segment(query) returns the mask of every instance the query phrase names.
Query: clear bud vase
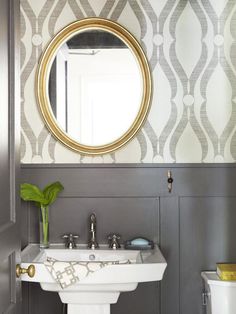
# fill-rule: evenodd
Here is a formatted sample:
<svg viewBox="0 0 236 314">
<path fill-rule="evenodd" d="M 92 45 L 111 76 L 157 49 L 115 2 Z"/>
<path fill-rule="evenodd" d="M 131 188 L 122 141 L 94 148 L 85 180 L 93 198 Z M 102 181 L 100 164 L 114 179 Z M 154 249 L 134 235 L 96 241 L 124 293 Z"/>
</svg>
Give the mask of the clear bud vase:
<svg viewBox="0 0 236 314">
<path fill-rule="evenodd" d="M 40 231 L 40 248 L 44 248 L 44 249 L 49 247 L 49 210 L 48 206 L 41 206 L 40 211 L 39 227 Z"/>
</svg>

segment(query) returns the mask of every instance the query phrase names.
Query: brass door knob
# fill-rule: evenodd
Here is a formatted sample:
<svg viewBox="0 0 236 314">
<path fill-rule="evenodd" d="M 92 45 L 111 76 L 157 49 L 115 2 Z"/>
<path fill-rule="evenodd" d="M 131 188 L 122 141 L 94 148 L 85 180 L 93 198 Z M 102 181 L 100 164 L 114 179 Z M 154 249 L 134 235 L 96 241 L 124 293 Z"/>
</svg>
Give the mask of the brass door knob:
<svg viewBox="0 0 236 314">
<path fill-rule="evenodd" d="M 21 268 L 21 267 L 18 263 L 16 266 L 16 277 L 18 278 L 22 275 L 20 274 L 25 274 L 27 273 L 29 277 L 32 277 L 30 278 L 34 277 L 35 273 L 35 266 L 33 265 L 28 265 L 30 266 L 26 269 L 27 268 Z"/>
</svg>

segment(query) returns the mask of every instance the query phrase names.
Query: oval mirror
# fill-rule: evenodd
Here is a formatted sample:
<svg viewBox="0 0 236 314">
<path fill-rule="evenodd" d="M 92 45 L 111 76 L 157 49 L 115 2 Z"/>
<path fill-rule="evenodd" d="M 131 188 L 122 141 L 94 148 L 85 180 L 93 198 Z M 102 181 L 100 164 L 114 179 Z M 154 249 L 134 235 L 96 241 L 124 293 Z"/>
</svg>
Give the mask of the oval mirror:
<svg viewBox="0 0 236 314">
<path fill-rule="evenodd" d="M 108 20 L 97 18 L 90 18 L 74 22 L 67 26 L 56 35 L 49 44 L 42 55 L 38 68 L 36 78 L 36 97 L 46 125 L 55 137 L 68 147 L 81 153 L 94 155 L 112 152 L 125 144 L 135 135 L 142 125 L 148 113 L 151 95 L 151 80 L 149 67 L 144 53 L 136 39 L 125 29 L 121 25 Z"/>
</svg>

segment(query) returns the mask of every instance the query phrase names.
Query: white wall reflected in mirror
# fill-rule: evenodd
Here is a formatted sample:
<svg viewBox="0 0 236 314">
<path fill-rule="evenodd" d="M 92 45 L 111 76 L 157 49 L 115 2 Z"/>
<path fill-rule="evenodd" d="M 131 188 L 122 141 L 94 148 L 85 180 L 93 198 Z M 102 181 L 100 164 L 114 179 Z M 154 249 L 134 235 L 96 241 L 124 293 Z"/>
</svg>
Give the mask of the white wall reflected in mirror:
<svg viewBox="0 0 236 314">
<path fill-rule="evenodd" d="M 65 43 L 56 54 L 56 109 L 53 110 L 58 123 L 62 129 L 77 141 L 84 145 L 95 146 L 104 145 L 112 142 L 124 134 L 128 130 L 135 120 L 140 109 L 140 105 L 142 100 L 143 86 L 142 76 L 138 65 L 136 59 L 130 49 L 126 48 L 75 49 L 69 49 Z"/>
</svg>

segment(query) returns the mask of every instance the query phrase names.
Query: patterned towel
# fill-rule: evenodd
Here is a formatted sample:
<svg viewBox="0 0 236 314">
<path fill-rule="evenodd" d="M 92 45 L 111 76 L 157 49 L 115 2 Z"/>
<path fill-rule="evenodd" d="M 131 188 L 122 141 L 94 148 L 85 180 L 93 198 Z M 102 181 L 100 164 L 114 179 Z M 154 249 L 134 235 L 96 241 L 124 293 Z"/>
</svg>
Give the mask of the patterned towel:
<svg viewBox="0 0 236 314">
<path fill-rule="evenodd" d="M 91 274 L 106 266 L 110 265 L 125 264 L 131 264 L 130 260 L 119 261 L 99 262 L 79 262 L 73 261 L 69 262 L 61 261 L 56 260 L 53 258 L 48 257 L 44 264 L 50 273 L 53 279 L 60 284 L 61 288 L 64 289 L 76 283 L 81 281 L 82 279 L 87 277 Z"/>
</svg>

